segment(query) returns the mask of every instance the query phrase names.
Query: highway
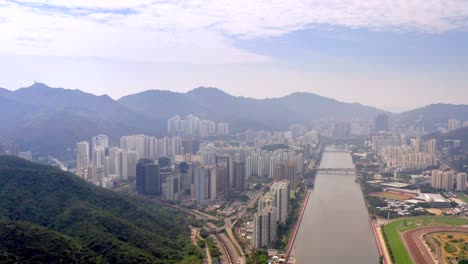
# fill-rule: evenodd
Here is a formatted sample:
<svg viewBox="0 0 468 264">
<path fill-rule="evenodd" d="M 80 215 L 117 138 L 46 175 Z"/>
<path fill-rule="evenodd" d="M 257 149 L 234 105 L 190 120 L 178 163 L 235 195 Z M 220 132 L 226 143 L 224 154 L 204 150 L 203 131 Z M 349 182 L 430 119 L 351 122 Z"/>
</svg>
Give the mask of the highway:
<svg viewBox="0 0 468 264">
<path fill-rule="evenodd" d="M 219 233 L 215 234 L 216 239 L 220 242 L 221 246 L 227 257 L 230 264 L 242 263 L 242 257 L 238 254 L 234 245 L 224 233 L 218 234 Z"/>
<path fill-rule="evenodd" d="M 190 215 L 195 216 L 195 217 L 203 220 L 207 219 L 217 221 L 221 220 L 220 219 L 220 218 L 213 216 L 200 212 L 183 208 L 169 203 L 163 201 L 158 199 L 152 199 L 152 201 L 156 202 L 156 203 L 182 211 Z"/>
<path fill-rule="evenodd" d="M 229 264 L 238 264 L 236 263 L 244 264 L 243 256 L 238 255 L 235 245 L 231 241 L 224 233 L 220 233 L 213 234 L 221 246 L 224 253 L 227 259 Z M 190 210 L 161 201 L 162 200 L 153 199 L 152 201 L 165 206 L 170 207 L 183 212 L 192 216 L 204 218 L 197 211 L 196 213 Z M 217 226 L 210 222 L 204 222 L 205 229 L 208 231 L 213 228 L 217 229 Z M 215 219 L 219 218 L 214 217 Z"/>
</svg>

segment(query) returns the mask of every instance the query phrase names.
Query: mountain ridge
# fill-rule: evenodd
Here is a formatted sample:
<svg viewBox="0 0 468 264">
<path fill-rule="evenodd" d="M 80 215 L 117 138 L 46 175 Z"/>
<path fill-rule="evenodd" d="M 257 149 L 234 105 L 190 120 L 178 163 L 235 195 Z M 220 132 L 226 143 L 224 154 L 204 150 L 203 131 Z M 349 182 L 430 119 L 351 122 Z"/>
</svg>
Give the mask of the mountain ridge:
<svg viewBox="0 0 468 264">
<path fill-rule="evenodd" d="M 73 149 L 74 143 L 84 140 L 88 140 L 99 131 L 108 134 L 112 142 L 117 142 L 122 134 L 130 133 L 158 133 L 162 131 L 157 128 L 145 125 L 154 121 L 145 117 L 140 114 L 125 107 L 106 95 L 97 96 L 93 94 L 83 92 L 78 89 L 52 88 L 44 84 L 36 82 L 32 85 L 8 93 L 0 94 L 5 103 L 0 104 L 0 119 L 6 127 L 0 130 L 0 137 L 6 139 L 5 141 L 18 144 L 22 148 L 47 155 L 60 156 L 69 148 Z"/>
<path fill-rule="evenodd" d="M 446 127 L 447 119 L 457 119 L 463 121 L 468 120 L 468 105 L 462 104 L 435 103 L 426 106 L 408 111 L 401 113 L 397 116 L 397 120 L 404 125 L 407 125 L 411 123 L 419 125 L 424 127 L 430 131 L 437 129 L 439 127 Z"/>
<path fill-rule="evenodd" d="M 386 113 L 393 114 L 400 114 L 436 105 L 455 106 L 468 106 L 468 104 L 441 103 L 433 103 L 417 108 L 404 111 L 393 112 L 391 111 L 387 111 L 375 106 L 371 106 L 358 102 L 346 102 L 336 99 L 328 97 L 322 96 L 318 94 L 311 92 L 297 91 L 283 96 L 273 97 L 257 98 L 245 96 L 239 96 L 233 95 L 217 87 L 203 86 L 196 87 L 192 89 L 185 92 L 181 92 L 164 89 L 150 89 L 130 94 L 125 95 L 115 99 L 107 94 L 103 94 L 99 95 L 81 90 L 82 89 L 73 89 L 58 87 L 51 87 L 44 83 L 35 81 L 36 82 L 29 86 L 25 87 L 21 87 L 15 90 L 12 90 L 0 87 L 0 96 L 5 93 L 14 93 L 18 91 L 31 88 L 42 87 L 60 90 L 69 91 L 77 91 L 85 94 L 90 95 L 97 97 L 105 97 L 109 99 L 114 101 L 118 101 L 124 98 L 137 94 L 165 93 L 178 94 L 182 95 L 187 94 L 198 93 L 199 91 L 208 90 L 214 91 L 237 98 L 257 100 L 265 100 L 280 99 L 289 97 L 293 96 L 312 95 L 325 99 L 332 101 L 349 104 L 354 104 L 374 108 Z"/>
<path fill-rule="evenodd" d="M 76 89 L 52 88 L 43 83 L 36 82 L 32 85 L 12 91 L 0 88 L 0 123 L 6 127 L 0 130 L 0 138 L 3 142 L 19 144 L 21 150 L 28 150 L 45 155 L 63 156 L 66 149 L 73 150 L 77 141 L 90 140 L 92 136 L 103 133 L 109 136 L 111 143 L 118 144 L 120 136 L 132 134 L 149 134 L 163 137 L 166 133 L 167 119 L 176 114 L 182 116 L 193 114 L 201 118 L 230 123 L 230 130 L 235 132 L 250 128 L 269 130 L 283 130 L 294 123 L 310 125 L 319 120 L 351 121 L 356 120 L 372 121 L 379 113 L 385 113 L 403 124 L 418 122 L 432 130 L 431 123 L 435 120 L 427 118 L 420 120 L 421 116 L 431 116 L 425 113 L 431 111 L 432 105 L 398 114 L 388 113 L 377 108 L 356 103 L 347 103 L 308 92 L 296 92 L 283 97 L 258 99 L 231 95 L 218 88 L 201 86 L 184 93 L 165 90 L 149 90 L 125 96 L 115 100 L 107 95 L 99 96 Z M 441 114 L 436 121 L 442 124 L 446 115 L 464 117 L 466 105 L 455 106 L 448 104 L 437 104 L 456 112 L 438 111 L 435 115 Z M 71 151 L 67 158 L 74 158 Z"/>
<path fill-rule="evenodd" d="M 310 115 L 306 116 L 304 112 L 317 112 L 324 116 L 330 115 L 318 108 L 312 109 L 314 103 L 320 103 L 322 106 L 328 104 L 335 104 L 335 107 L 343 107 L 348 108 L 344 111 L 336 111 L 333 113 L 335 118 L 351 118 L 350 112 L 364 112 L 365 117 L 373 116 L 383 111 L 376 108 L 354 103 L 346 103 L 312 93 L 301 92 L 288 95 L 283 97 L 259 99 L 239 96 L 233 96 L 217 88 L 209 87 L 199 87 L 185 93 L 176 92 L 172 92 L 165 90 L 149 90 L 125 96 L 117 100 L 128 108 L 154 114 L 160 114 L 162 118 L 167 118 L 172 114 L 185 115 L 191 113 L 199 116 L 203 118 L 210 116 L 215 119 L 237 122 L 244 118 L 247 122 L 252 123 L 253 119 L 260 122 L 264 129 L 278 129 L 294 122 L 300 122 L 302 123 L 310 121 Z M 172 109 L 166 113 L 158 112 L 155 106 L 161 104 L 168 108 L 176 105 L 176 101 L 170 102 L 166 100 L 177 100 L 180 102 L 181 109 Z M 295 104 L 290 102 L 295 100 L 302 100 L 300 108 L 290 106 Z M 258 111 L 265 111 L 273 114 L 269 116 L 263 115 Z M 279 126 L 267 126 L 275 123 Z M 159 101 L 163 96 L 165 101 Z M 266 119 L 266 122 L 261 122 L 261 119 Z M 273 116 L 279 117 L 276 121 Z M 186 111 L 187 107 L 192 111 Z M 288 103 L 281 103 L 284 101 L 288 101 Z M 304 102 L 305 97 L 308 101 Z"/>
</svg>

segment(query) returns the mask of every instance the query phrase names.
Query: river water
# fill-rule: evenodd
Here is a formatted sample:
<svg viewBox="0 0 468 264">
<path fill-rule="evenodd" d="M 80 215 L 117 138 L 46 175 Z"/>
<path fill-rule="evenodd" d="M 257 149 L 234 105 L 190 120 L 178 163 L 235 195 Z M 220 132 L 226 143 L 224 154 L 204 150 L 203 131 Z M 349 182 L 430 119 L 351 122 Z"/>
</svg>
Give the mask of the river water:
<svg viewBox="0 0 468 264">
<path fill-rule="evenodd" d="M 296 256 L 297 264 L 341 264 L 345 263 L 356 264 L 378 264 L 379 256 L 378 251 L 361 190 L 352 173 L 347 175 L 343 172 L 331 173 L 320 172 L 317 176 L 314 189 L 311 193 L 295 243 L 292 253 Z M 353 167 L 352 159 L 350 153 L 329 152 L 333 148 L 327 148 L 323 154 L 320 168 L 349 168 Z"/>
</svg>

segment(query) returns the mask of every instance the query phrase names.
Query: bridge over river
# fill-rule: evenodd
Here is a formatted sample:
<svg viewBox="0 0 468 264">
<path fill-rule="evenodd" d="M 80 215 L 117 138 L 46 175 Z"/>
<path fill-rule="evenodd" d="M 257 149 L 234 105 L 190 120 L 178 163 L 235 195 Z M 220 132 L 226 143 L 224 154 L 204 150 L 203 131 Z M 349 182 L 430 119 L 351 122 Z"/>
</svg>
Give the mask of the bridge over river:
<svg viewBox="0 0 468 264">
<path fill-rule="evenodd" d="M 355 173 L 356 171 L 356 169 L 354 168 L 317 168 L 317 171 L 320 172 L 325 172 L 323 173 L 328 174 L 329 172 L 333 173 L 340 172 L 345 172 L 345 174 L 351 173 Z"/>
</svg>

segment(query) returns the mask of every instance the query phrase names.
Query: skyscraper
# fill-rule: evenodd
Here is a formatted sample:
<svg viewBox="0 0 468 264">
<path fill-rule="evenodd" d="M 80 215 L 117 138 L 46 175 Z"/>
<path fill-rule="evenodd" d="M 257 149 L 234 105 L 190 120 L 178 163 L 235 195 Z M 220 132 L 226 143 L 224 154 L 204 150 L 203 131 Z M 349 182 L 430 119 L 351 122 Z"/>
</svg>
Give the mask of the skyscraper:
<svg viewBox="0 0 468 264">
<path fill-rule="evenodd" d="M 228 177 L 228 190 L 229 188 L 230 190 L 234 183 L 233 182 L 233 161 L 231 157 L 227 155 L 218 155 L 220 156 L 216 156 L 216 165 L 222 166 L 226 168 L 226 170 Z"/>
<path fill-rule="evenodd" d="M 192 194 L 195 200 L 198 205 L 206 203 L 209 198 L 209 184 L 210 172 L 206 167 L 196 166 L 194 169 L 194 187 L 193 192 Z"/>
<path fill-rule="evenodd" d="M 461 128 L 461 121 L 454 119 L 449 119 L 448 122 L 448 130 L 451 131 Z"/>
<path fill-rule="evenodd" d="M 241 162 L 235 162 L 234 165 L 233 176 L 234 178 L 233 183 L 233 187 L 232 189 L 238 192 L 243 192 L 245 188 L 245 180 L 246 176 L 245 163 Z"/>
<path fill-rule="evenodd" d="M 275 164 L 273 174 L 273 181 L 277 182 L 285 179 L 285 177 L 286 171 L 285 173 L 286 168 L 285 164 L 282 162 Z"/>
<path fill-rule="evenodd" d="M 457 176 L 457 191 L 466 191 L 467 174 L 465 173 L 458 173 Z"/>
<path fill-rule="evenodd" d="M 149 164 L 153 164 L 154 162 L 153 160 L 147 159 L 140 159 L 136 165 L 136 189 L 137 193 L 141 194 L 145 194 L 146 192 L 146 166 Z"/>
<path fill-rule="evenodd" d="M 95 166 L 103 165 L 104 163 L 105 152 L 104 148 L 99 146 L 95 146 L 92 151 L 92 165 Z"/>
<path fill-rule="evenodd" d="M 446 190 L 447 191 L 451 191 L 453 190 L 453 186 L 454 174 L 452 171 L 446 171 L 448 172 L 444 172 L 442 176 L 442 189 Z"/>
<path fill-rule="evenodd" d="M 190 164 L 184 161 L 185 162 L 180 162 L 176 167 L 176 172 L 181 174 L 180 175 L 180 185 L 181 191 L 188 190 L 190 190 L 193 182 L 193 169 L 190 168 L 194 166 L 190 162 Z"/>
<path fill-rule="evenodd" d="M 217 197 L 217 171 L 215 167 L 210 167 L 209 170 L 209 181 L 208 185 L 209 195 L 209 199 L 212 201 L 216 199 Z"/>
<path fill-rule="evenodd" d="M 431 187 L 435 188 L 436 189 L 441 189 L 442 187 L 442 171 L 436 170 L 432 170 L 431 175 Z"/>
<path fill-rule="evenodd" d="M 289 182 L 289 187 L 291 191 L 294 191 L 297 187 L 297 173 L 298 175 L 297 163 L 296 159 L 292 159 L 288 161 L 287 168 L 287 178 Z"/>
<path fill-rule="evenodd" d="M 258 248 L 268 246 L 276 238 L 277 218 L 277 209 L 273 207 L 269 206 L 258 212 L 254 214 L 253 224 L 254 224 L 253 240 L 253 244 L 254 248 Z"/>
<path fill-rule="evenodd" d="M 155 164 L 147 164 L 146 167 L 146 194 L 151 195 L 157 195 L 161 194 L 162 188 L 160 173 L 160 169 L 159 165 Z"/>
<path fill-rule="evenodd" d="M 453 171 L 447 171 L 433 170 L 431 176 L 431 186 L 436 189 L 442 189 L 448 191 L 452 191 L 453 189 L 454 176 L 456 176 Z"/>
<path fill-rule="evenodd" d="M 425 142 L 425 152 L 429 155 L 435 156 L 436 155 L 437 147 L 437 143 L 436 139 L 431 139 Z"/>
<path fill-rule="evenodd" d="M 156 195 L 161 193 L 161 186 L 159 168 L 158 164 L 154 164 L 154 160 L 144 158 L 139 160 L 136 166 L 136 191 L 140 194 Z"/>
<path fill-rule="evenodd" d="M 420 153 L 421 151 L 421 138 L 417 137 L 418 138 L 411 139 L 411 145 L 413 146 L 415 154 L 416 153 Z"/>
<path fill-rule="evenodd" d="M 217 186 L 217 195 L 223 195 L 227 193 L 228 189 L 228 178 L 227 169 L 223 166 L 218 166 L 220 165 L 216 166 Z"/>
<path fill-rule="evenodd" d="M 89 143 L 85 141 L 81 141 L 83 142 L 78 142 L 76 145 L 77 152 L 76 156 L 77 162 L 77 175 L 78 175 L 83 178 L 86 178 L 87 170 L 88 172 L 89 160 Z"/>
<path fill-rule="evenodd" d="M 121 148 L 118 152 L 117 157 L 116 168 L 117 166 L 116 173 L 121 181 L 122 180 L 127 181 L 128 179 L 128 162 L 127 151 L 125 150 L 121 150 Z"/>
<path fill-rule="evenodd" d="M 104 177 L 104 166 L 100 165 L 96 166 L 93 165 L 89 166 L 87 171 L 88 171 L 86 179 L 99 186 Z"/>
<path fill-rule="evenodd" d="M 375 121 L 375 125 L 374 126 L 375 132 L 384 131 L 388 130 L 389 128 L 389 119 L 387 115 L 385 114 L 380 114 L 376 117 Z"/>
<path fill-rule="evenodd" d="M 173 136 L 178 135 L 181 128 L 180 123 L 181 123 L 181 119 L 180 116 L 176 115 L 168 119 L 167 129 L 168 127 L 168 133 Z"/>
<path fill-rule="evenodd" d="M 347 138 L 350 136 L 351 132 L 351 124 L 347 122 L 339 122 L 334 125 L 333 134 L 333 138 L 338 139 Z"/>
<path fill-rule="evenodd" d="M 94 136 L 92 139 L 92 149 L 93 151 L 97 148 L 95 147 L 100 147 L 104 149 L 109 147 L 109 143 L 108 136 L 102 134 L 100 135 Z"/>
<path fill-rule="evenodd" d="M 118 166 L 117 168 L 118 160 L 118 154 L 120 150 L 120 149 L 116 147 L 113 147 L 108 150 L 109 164 L 109 175 L 117 175 L 118 173 Z"/>
<path fill-rule="evenodd" d="M 137 151 L 127 151 L 127 169 L 128 169 L 127 173 L 127 177 L 130 178 L 134 179 L 136 176 L 136 164 L 137 164 L 140 157 Z"/>
<path fill-rule="evenodd" d="M 274 182 L 270 189 L 274 196 L 275 200 L 275 206 L 277 210 L 277 221 L 282 222 L 280 223 L 285 223 L 288 214 L 289 196 L 289 191 L 288 182 L 287 181 L 283 181 L 279 182 Z"/>
<path fill-rule="evenodd" d="M 228 123 L 223 122 L 219 122 L 221 123 L 218 123 L 217 129 L 218 135 L 225 136 L 229 134 L 229 127 Z"/>
<path fill-rule="evenodd" d="M 179 174 L 174 174 L 176 175 L 172 175 L 167 178 L 167 188 L 166 199 L 173 201 L 175 201 L 179 199 L 180 190 L 181 186 L 180 179 L 181 179 L 181 175 Z"/>
</svg>

